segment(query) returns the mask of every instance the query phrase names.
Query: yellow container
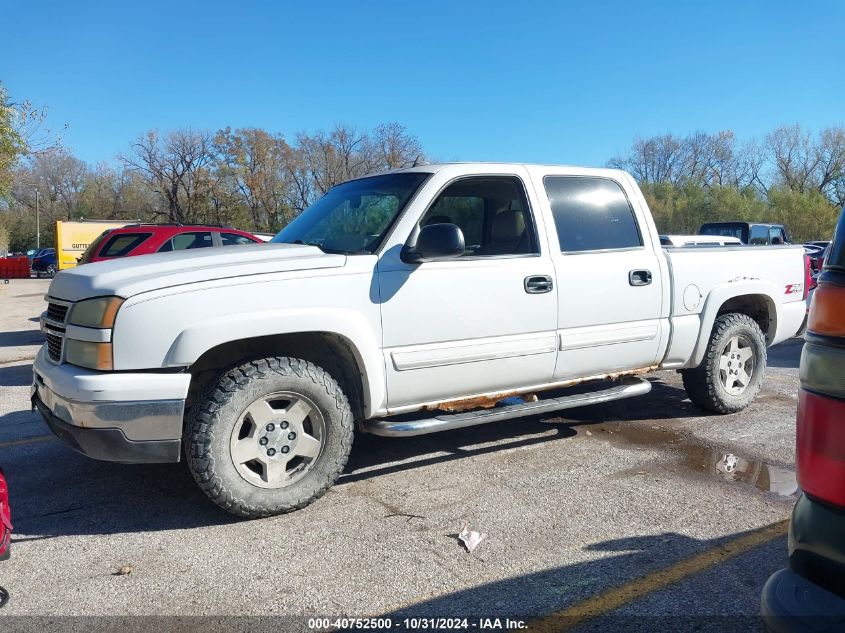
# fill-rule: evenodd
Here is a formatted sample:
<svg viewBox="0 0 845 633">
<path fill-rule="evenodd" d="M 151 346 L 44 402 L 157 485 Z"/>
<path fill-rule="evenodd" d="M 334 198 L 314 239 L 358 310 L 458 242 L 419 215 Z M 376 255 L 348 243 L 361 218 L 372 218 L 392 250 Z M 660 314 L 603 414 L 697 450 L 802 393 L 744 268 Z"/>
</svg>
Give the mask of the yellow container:
<svg viewBox="0 0 845 633">
<path fill-rule="evenodd" d="M 59 271 L 77 266 L 77 260 L 95 239 L 108 229 L 123 227 L 134 222 L 100 220 L 82 221 L 56 221 L 56 248 L 58 267 Z"/>
</svg>

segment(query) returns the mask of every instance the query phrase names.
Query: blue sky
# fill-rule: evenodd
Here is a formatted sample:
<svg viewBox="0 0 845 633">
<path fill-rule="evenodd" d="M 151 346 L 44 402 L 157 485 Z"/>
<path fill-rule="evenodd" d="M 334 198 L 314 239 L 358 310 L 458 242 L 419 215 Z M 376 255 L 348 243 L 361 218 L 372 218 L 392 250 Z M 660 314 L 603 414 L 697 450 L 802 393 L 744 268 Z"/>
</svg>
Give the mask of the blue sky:
<svg viewBox="0 0 845 633">
<path fill-rule="evenodd" d="M 145 129 L 261 127 L 293 137 L 296 132 L 329 128 L 336 121 L 367 127 L 396 120 L 418 136 L 429 154 L 440 160 L 495 160 L 599 165 L 629 147 L 634 135 L 732 128 L 742 139 L 760 135 L 782 124 L 797 122 L 812 129 L 845 123 L 845 84 L 842 80 L 845 4 L 842 0 L 665 2 L 460 1 L 234 2 L 85 2 L 7 2 L 0 44 L 0 78 L 12 96 L 49 107 L 49 123 L 56 128 L 68 123 L 63 143 L 87 162 L 110 161 Z"/>
</svg>

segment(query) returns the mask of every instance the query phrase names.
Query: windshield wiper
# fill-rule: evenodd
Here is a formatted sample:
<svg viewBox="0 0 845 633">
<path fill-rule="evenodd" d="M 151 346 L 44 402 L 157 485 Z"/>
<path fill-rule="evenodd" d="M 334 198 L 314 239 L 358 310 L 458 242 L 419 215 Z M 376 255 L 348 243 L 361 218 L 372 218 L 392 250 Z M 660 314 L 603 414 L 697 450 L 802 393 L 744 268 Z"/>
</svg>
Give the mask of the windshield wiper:
<svg viewBox="0 0 845 633">
<path fill-rule="evenodd" d="M 299 245 L 313 246 L 318 248 L 324 252 L 328 252 L 318 243 L 314 243 L 306 242 L 301 239 L 297 239 L 292 242 L 288 243 Z"/>
<path fill-rule="evenodd" d="M 348 255 L 353 253 L 347 250 L 327 248 L 319 243 L 304 242 L 301 238 L 289 243 L 300 245 L 312 246 L 316 247 L 326 254 L 343 254 Z"/>
</svg>

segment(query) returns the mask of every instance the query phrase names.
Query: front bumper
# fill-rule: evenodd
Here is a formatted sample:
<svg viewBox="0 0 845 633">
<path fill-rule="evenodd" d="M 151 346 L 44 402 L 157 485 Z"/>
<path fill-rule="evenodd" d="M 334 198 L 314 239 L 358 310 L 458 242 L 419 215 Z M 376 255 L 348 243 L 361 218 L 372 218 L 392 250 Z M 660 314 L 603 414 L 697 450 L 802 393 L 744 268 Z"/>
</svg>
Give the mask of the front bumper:
<svg viewBox="0 0 845 633">
<path fill-rule="evenodd" d="M 47 359 L 43 348 L 35 358 L 31 402 L 39 411 L 52 431 L 70 447 L 92 458 L 110 461 L 133 463 L 179 462 L 184 410 L 190 378 L 188 374 L 96 372 L 66 364 L 54 364 Z"/>
</svg>

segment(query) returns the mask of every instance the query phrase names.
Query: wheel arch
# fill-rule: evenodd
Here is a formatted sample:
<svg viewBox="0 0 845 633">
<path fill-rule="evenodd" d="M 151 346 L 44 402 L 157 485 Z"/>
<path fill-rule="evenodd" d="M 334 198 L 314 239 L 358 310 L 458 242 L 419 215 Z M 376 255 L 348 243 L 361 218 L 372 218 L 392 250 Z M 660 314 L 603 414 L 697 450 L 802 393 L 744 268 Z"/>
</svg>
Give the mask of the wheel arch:
<svg viewBox="0 0 845 633">
<path fill-rule="evenodd" d="M 701 325 L 698 337 L 689 366 L 696 367 L 702 362 L 716 319 L 723 314 L 734 313 L 745 314 L 754 320 L 763 332 L 767 345 L 772 345 L 778 329 L 779 311 L 774 285 L 767 282 L 754 280 L 753 282 L 736 282 L 713 290 L 708 297 L 701 315 Z"/>
<path fill-rule="evenodd" d="M 245 319 L 216 319 L 192 325 L 178 336 L 168 351 L 166 365 L 186 367 L 192 378 L 191 394 L 196 394 L 205 382 L 225 369 L 247 360 L 276 356 L 291 356 L 310 361 L 324 368 L 345 388 L 356 416 L 369 417 L 383 407 L 386 399 L 383 361 L 380 355 L 375 333 L 363 321 L 359 314 L 343 310 L 336 310 L 330 313 L 320 311 L 308 313 L 252 315 Z M 310 327 L 300 327 L 306 322 Z"/>
</svg>

